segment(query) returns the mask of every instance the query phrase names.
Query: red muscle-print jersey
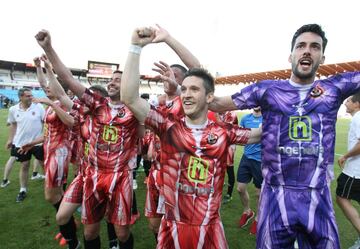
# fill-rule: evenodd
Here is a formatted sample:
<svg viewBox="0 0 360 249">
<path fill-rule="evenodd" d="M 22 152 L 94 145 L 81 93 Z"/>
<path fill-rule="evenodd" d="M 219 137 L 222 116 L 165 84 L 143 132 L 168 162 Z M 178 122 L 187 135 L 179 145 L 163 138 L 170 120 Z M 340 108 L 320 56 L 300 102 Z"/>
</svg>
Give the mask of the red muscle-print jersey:
<svg viewBox="0 0 360 249">
<path fill-rule="evenodd" d="M 79 174 L 83 174 L 85 168 L 87 167 L 88 163 L 88 159 L 89 145 L 90 135 L 92 120 L 90 115 L 86 114 L 85 113 L 87 108 L 84 104 L 76 102 L 74 102 L 74 104 L 70 114 L 73 115 L 75 120 L 77 120 L 78 124 L 77 143 L 77 149 L 76 153 L 79 160 L 78 170 Z"/>
<path fill-rule="evenodd" d="M 238 124 L 238 119 L 235 111 L 229 111 L 224 113 L 219 113 L 219 118 L 221 122 L 232 124 Z M 234 164 L 234 158 L 236 147 L 235 145 L 231 145 L 228 149 L 228 158 L 227 162 L 228 166 L 233 166 Z"/>
<path fill-rule="evenodd" d="M 110 99 L 102 97 L 96 94 L 93 94 L 90 90 L 86 90 L 81 99 L 89 108 L 93 120 L 90 138 L 89 159 L 90 165 L 103 172 L 118 172 L 136 167 L 136 163 L 137 145 L 136 147 L 137 138 L 138 122 L 130 110 L 123 104 L 117 105 L 115 106 L 110 103 Z"/>
<path fill-rule="evenodd" d="M 153 133 L 150 129 L 146 129 L 145 132 L 145 133 L 141 139 L 141 154 L 143 155 L 147 155 L 149 146 L 152 138 L 153 137 Z"/>
<path fill-rule="evenodd" d="M 61 145 L 64 145 L 70 148 L 70 144 L 69 140 L 70 134 L 70 130 L 60 119 L 56 114 L 56 113 L 51 106 L 47 107 L 44 119 L 44 152 L 52 151 L 59 147 L 61 147 Z M 55 101 L 54 103 L 59 106 L 60 106 L 60 102 L 59 101 Z M 66 108 L 61 108 L 64 109 Z"/>
<path fill-rule="evenodd" d="M 219 213 L 223 185 L 226 169 L 227 152 L 228 148 L 231 144 L 246 144 L 250 135 L 250 129 L 245 129 L 235 125 L 220 124 L 210 121 L 202 127 L 195 127 L 189 128 L 185 123 L 185 118 L 179 118 L 173 115 L 169 115 L 166 117 L 158 111 L 152 109 L 149 113 L 146 120 L 145 125 L 152 127 L 155 133 L 159 135 L 161 142 L 161 168 L 163 175 L 163 188 L 165 200 L 165 219 L 195 225 L 205 225 L 220 222 Z"/>
<path fill-rule="evenodd" d="M 236 114 L 237 113 L 233 111 L 229 111 L 224 113 L 219 113 L 219 117 L 221 121 L 226 123 L 233 124 L 238 124 L 238 119 Z"/>
<path fill-rule="evenodd" d="M 184 116 L 184 113 L 181 100 L 179 96 L 177 96 L 172 101 L 162 102 L 158 104 L 160 105 L 156 107 L 158 111 L 160 111 L 164 115 L 171 114 L 176 115 L 180 117 Z"/>
</svg>

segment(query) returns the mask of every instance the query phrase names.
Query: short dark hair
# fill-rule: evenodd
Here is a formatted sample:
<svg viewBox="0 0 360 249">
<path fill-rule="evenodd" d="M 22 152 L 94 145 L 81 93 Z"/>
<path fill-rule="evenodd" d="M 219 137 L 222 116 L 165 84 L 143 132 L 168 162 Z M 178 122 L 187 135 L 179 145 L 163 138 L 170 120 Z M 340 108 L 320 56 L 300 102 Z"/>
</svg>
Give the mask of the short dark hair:
<svg viewBox="0 0 360 249">
<path fill-rule="evenodd" d="M 183 75 L 184 73 L 185 75 L 188 70 L 183 66 L 179 64 L 173 64 L 169 67 L 172 68 L 177 68 L 182 71 Z"/>
<path fill-rule="evenodd" d="M 357 94 L 352 95 L 351 100 L 353 102 L 359 102 L 360 104 L 360 91 L 356 93 Z"/>
<path fill-rule="evenodd" d="M 113 73 L 113 74 L 118 73 L 123 74 L 123 72 L 119 70 L 115 70 Z"/>
<path fill-rule="evenodd" d="M 93 85 L 89 87 L 90 90 L 98 92 L 102 97 L 106 97 L 108 96 L 108 92 L 107 91 L 103 86 L 99 85 Z"/>
<path fill-rule="evenodd" d="M 201 68 L 192 68 L 185 74 L 185 78 L 184 79 L 188 77 L 193 76 L 200 78 L 203 80 L 203 84 L 205 88 L 206 92 L 206 94 L 215 91 L 214 77 L 205 69 Z"/>
<path fill-rule="evenodd" d="M 24 95 L 24 94 L 26 91 L 30 91 L 31 93 L 31 89 L 27 87 L 22 87 L 24 88 L 20 88 L 18 91 L 18 96 L 19 98 Z"/>
<path fill-rule="evenodd" d="M 140 96 L 141 98 L 146 99 L 148 100 L 149 98 L 149 94 L 147 93 L 142 93 Z"/>
<path fill-rule="evenodd" d="M 324 52 L 328 41 L 325 35 L 325 32 L 323 31 L 321 26 L 317 24 L 307 24 L 302 26 L 294 33 L 291 44 L 291 51 L 293 51 L 293 47 L 294 49 L 296 39 L 302 34 L 306 32 L 310 32 L 314 33 L 318 35 L 322 38 L 323 41 L 322 46 L 323 52 Z"/>
</svg>

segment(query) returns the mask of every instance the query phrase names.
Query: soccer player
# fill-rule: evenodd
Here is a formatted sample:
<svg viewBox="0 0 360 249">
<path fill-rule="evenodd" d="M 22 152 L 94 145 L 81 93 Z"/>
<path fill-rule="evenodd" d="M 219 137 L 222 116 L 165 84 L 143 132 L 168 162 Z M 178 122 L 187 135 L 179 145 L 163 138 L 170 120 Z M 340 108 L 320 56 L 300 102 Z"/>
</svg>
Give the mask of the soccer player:
<svg viewBox="0 0 360 249">
<path fill-rule="evenodd" d="M 160 138 L 163 152 L 161 156 L 161 166 L 163 173 L 165 205 L 165 215 L 162 220 L 158 238 L 157 248 L 227 248 L 227 244 L 219 213 L 222 189 L 227 163 L 227 148 L 231 143 L 244 144 L 258 141 L 261 132 L 229 125 L 223 126 L 207 120 L 207 114 L 208 104 L 212 101 L 214 89 L 214 80 L 204 69 L 193 69 L 188 72 L 181 86 L 181 99 L 184 111 L 186 116 L 181 118 L 173 115 L 165 115 L 154 108 L 150 108 L 150 104 L 139 97 L 139 67 L 140 55 L 142 47 L 152 42 L 155 37 L 155 30 L 147 28 L 141 28 L 134 31 L 132 37 L 132 42 L 125 67 L 121 91 L 121 98 L 132 111 L 139 121 L 152 128 Z"/>
<path fill-rule="evenodd" d="M 14 156 L 21 164 L 21 168 L 19 172 L 20 190 L 16 198 L 16 202 L 21 202 L 26 198 L 28 181 L 30 162 L 32 155 L 43 163 L 44 157 L 44 152 L 41 144 L 34 147 L 26 153 L 19 153 L 19 149 L 24 145 L 32 141 L 42 135 L 43 123 L 43 119 L 45 115 L 45 111 L 41 104 L 33 103 L 33 98 L 31 90 L 27 88 L 21 88 L 18 92 L 20 103 L 9 108 L 8 122 L 10 125 L 9 137 L 6 146 L 9 150 L 11 147 L 11 156 Z"/>
<path fill-rule="evenodd" d="M 235 182 L 234 165 L 234 158 L 236 147 L 236 145 L 231 145 L 228 149 L 228 160 L 227 165 L 228 165 L 227 169 L 228 183 L 228 187 L 226 195 L 223 198 L 222 203 L 225 204 L 229 203 L 232 199 L 232 195 Z M 218 116 L 218 121 L 227 123 L 232 124 L 238 124 L 238 120 L 237 115 L 235 112 L 231 111 L 229 112 L 218 113 L 217 118 Z"/>
<path fill-rule="evenodd" d="M 263 114 L 262 159 L 262 173 L 264 180 L 260 196 L 257 233 L 257 248 L 292 248 L 297 237 L 300 248 L 340 248 L 338 232 L 331 197 L 329 185 L 334 176 L 333 171 L 336 117 L 339 107 L 346 98 L 360 90 L 360 72 L 347 72 L 338 74 L 325 79 L 315 79 L 319 65 L 324 63 L 325 58 L 324 53 L 327 43 L 325 33 L 318 24 L 307 24 L 299 28 L 293 36 L 291 43 L 291 52 L 288 60 L 292 67 L 292 72 L 289 80 L 264 80 L 244 88 L 239 92 L 231 96 L 216 97 L 211 108 L 214 111 L 221 111 L 239 109 L 250 109 L 260 105 Z"/>
<path fill-rule="evenodd" d="M 351 223 L 359 235 L 359 237 L 349 249 L 356 249 L 360 248 L 360 217 L 356 208 L 352 205 L 351 200 L 354 200 L 360 203 L 360 93 L 358 92 L 346 100 L 345 104 L 347 112 L 351 114 L 352 118 L 350 125 L 348 136 L 348 151 L 338 159 L 339 166 L 343 169 L 337 180 L 336 199 L 338 204 L 347 218 Z"/>
<path fill-rule="evenodd" d="M 59 77 L 61 78 L 63 86 L 69 89 L 89 108 L 92 115 L 92 127 L 90 137 L 89 160 L 89 166 L 86 170 L 86 176 L 84 180 L 84 191 L 82 209 L 82 221 L 84 225 L 85 248 L 100 248 L 100 241 L 99 232 L 101 219 L 106 215 L 108 221 L 114 224 L 119 243 L 121 249 L 133 248 L 133 237 L 130 231 L 131 208 L 133 191 L 132 188 L 132 169 L 135 168 L 137 150 L 136 143 L 139 127 L 139 123 L 133 115 L 124 104 L 120 100 L 121 71 L 114 71 L 112 79 L 107 85 L 109 98 L 105 98 L 90 91 L 74 79 L 71 73 L 61 61 L 52 46 L 50 34 L 46 31 L 42 30 L 35 36 L 39 44 L 44 50 Z"/>
<path fill-rule="evenodd" d="M 248 183 L 252 180 L 255 187 L 255 193 L 257 198 L 256 202 L 258 205 L 258 199 L 260 194 L 261 186 L 263 180 L 261 170 L 261 144 L 259 143 L 245 146 L 243 155 L 240 161 L 237 174 L 237 190 L 239 193 L 241 202 L 243 206 L 243 212 L 239 221 L 239 227 L 241 228 L 245 227 L 252 218 L 255 218 L 250 227 L 250 234 L 256 235 L 257 222 L 254 211 L 251 210 L 250 205 L 250 198 L 248 193 L 247 188 Z M 243 116 L 240 122 L 240 126 L 246 128 L 257 128 L 261 126 L 262 122 L 261 107 L 254 107 L 252 113 Z"/>
<path fill-rule="evenodd" d="M 183 117 L 184 113 L 179 95 L 180 95 L 180 87 L 187 71 L 185 67 L 178 64 L 169 65 L 161 60 L 159 63 L 153 63 L 156 67 L 153 70 L 159 73 L 159 77 L 162 81 L 164 85 L 164 94 L 150 99 L 150 103 L 159 111 L 161 111 L 163 115 L 174 115 L 179 117 Z M 164 213 L 164 205 L 163 190 L 162 186 L 163 178 L 162 172 L 159 168 L 159 160 L 155 159 L 152 164 L 152 169 L 151 178 L 147 185 L 147 195 L 145 209 L 145 215 L 149 220 L 149 227 L 154 233 L 156 240 L 158 232 L 160 226 L 161 218 Z M 157 24 L 156 37 L 152 42 L 155 43 L 163 42 L 169 46 L 179 57 L 188 68 L 200 67 L 200 63 L 196 57 L 182 44 L 177 40 L 166 30 Z M 157 136 L 153 136 L 152 142 L 152 146 L 160 146 L 160 143 L 157 143 Z M 154 153 L 160 158 L 162 153 L 160 148 L 157 147 L 158 153 Z M 149 150 L 148 153 L 153 153 L 153 150 Z"/>
</svg>

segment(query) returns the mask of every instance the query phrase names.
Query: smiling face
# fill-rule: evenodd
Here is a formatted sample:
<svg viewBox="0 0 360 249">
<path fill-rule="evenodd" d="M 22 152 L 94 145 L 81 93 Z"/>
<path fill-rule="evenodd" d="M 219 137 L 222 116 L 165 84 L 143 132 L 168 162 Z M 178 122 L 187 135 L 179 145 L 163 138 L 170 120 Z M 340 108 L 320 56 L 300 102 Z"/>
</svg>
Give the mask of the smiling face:
<svg viewBox="0 0 360 249">
<path fill-rule="evenodd" d="M 198 77 L 194 76 L 190 76 L 185 78 L 182 84 L 181 89 L 181 95 L 180 95 L 184 111 L 186 116 L 194 123 L 203 123 L 207 117 L 208 105 L 213 99 L 213 92 L 207 93 L 202 79 Z"/>
<path fill-rule="evenodd" d="M 292 51 L 289 57 L 289 61 L 292 65 L 292 71 L 291 80 L 297 83 L 304 84 L 312 83 L 315 80 L 316 72 L 320 64 L 323 64 L 325 57 L 323 54 L 323 49 L 322 45 L 323 43 L 322 38 L 318 35 L 314 33 L 310 32 L 305 32 L 300 35 L 296 40 Z"/>
<path fill-rule="evenodd" d="M 107 89 L 109 97 L 113 100 L 119 100 L 120 98 L 120 90 L 121 80 L 122 74 L 118 72 L 115 72 L 112 77 L 111 81 L 107 84 Z"/>
<path fill-rule="evenodd" d="M 346 112 L 352 115 L 357 112 L 360 108 L 360 103 L 356 101 L 353 100 L 353 96 L 350 96 L 345 102 Z"/>
</svg>

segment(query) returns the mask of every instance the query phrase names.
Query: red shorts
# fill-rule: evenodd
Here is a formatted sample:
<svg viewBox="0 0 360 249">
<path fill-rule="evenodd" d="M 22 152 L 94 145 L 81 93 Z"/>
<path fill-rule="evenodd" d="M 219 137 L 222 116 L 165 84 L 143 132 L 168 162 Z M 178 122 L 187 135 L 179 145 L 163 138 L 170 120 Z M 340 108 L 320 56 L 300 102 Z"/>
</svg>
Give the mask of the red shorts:
<svg viewBox="0 0 360 249">
<path fill-rule="evenodd" d="M 150 170 L 148 178 L 147 187 L 146 199 L 145 206 L 145 216 L 149 218 L 162 217 L 163 214 L 158 212 L 159 200 L 160 187 L 158 183 L 160 176 L 160 171 L 155 169 L 154 171 L 153 166 Z"/>
<path fill-rule="evenodd" d="M 168 221 L 163 218 L 161 221 L 161 225 L 159 230 L 158 239 L 157 249 L 200 249 L 227 249 L 228 247 L 222 223 L 219 222 L 212 224 L 200 226 L 181 223 L 177 223 L 174 221 Z"/>
<path fill-rule="evenodd" d="M 115 225 L 129 225 L 131 218 L 132 194 L 133 194 L 132 183 L 132 175 L 131 171 L 127 171 L 125 170 L 121 172 L 111 173 L 107 173 L 97 172 L 93 167 L 89 166 L 86 170 L 86 175 L 84 179 L 84 193 L 82 205 L 82 222 L 85 224 L 93 224 L 101 221 L 102 218 L 106 215 L 109 222 Z"/>
<path fill-rule="evenodd" d="M 56 150 L 50 151 L 45 155 L 45 159 L 44 164 L 46 176 L 45 179 L 45 187 L 49 188 L 62 187 L 62 185 L 66 183 L 68 172 L 68 168 L 70 160 L 70 156 L 69 149 L 67 146 L 64 146 L 56 148 Z"/>
<path fill-rule="evenodd" d="M 78 141 L 79 140 L 75 138 L 75 139 L 70 142 L 71 148 L 71 158 L 70 162 L 73 164 L 78 165 L 80 164 L 80 159 L 81 161 L 80 155 L 83 154 L 80 150 L 82 150 L 82 143 Z"/>
<path fill-rule="evenodd" d="M 63 197 L 63 201 L 70 203 L 79 204 L 83 203 L 82 202 L 83 192 L 83 183 L 84 185 L 83 176 L 80 174 L 78 174 L 73 180 L 67 189 Z"/>
</svg>

